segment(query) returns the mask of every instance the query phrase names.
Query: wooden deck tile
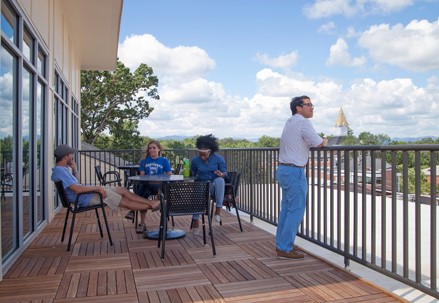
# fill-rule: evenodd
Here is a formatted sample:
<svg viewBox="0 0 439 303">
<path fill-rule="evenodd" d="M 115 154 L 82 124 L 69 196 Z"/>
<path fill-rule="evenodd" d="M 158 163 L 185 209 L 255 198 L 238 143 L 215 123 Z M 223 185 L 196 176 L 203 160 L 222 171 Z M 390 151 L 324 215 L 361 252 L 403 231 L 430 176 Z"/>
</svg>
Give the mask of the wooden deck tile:
<svg viewBox="0 0 439 303">
<path fill-rule="evenodd" d="M 228 236 L 232 241 L 236 243 L 249 242 L 254 242 L 254 239 L 258 239 L 258 241 L 271 240 L 273 239 L 273 235 L 270 234 L 262 230 L 256 230 L 254 231 L 249 231 L 245 233 L 241 232 L 235 232 L 228 235 Z"/>
<path fill-rule="evenodd" d="M 4 279 L 0 284 L 0 302 L 14 302 L 38 300 L 46 300 L 50 301 L 54 299 L 60 283 L 62 275 L 53 275 L 49 276 L 44 276 L 32 277 L 18 278 Z"/>
<path fill-rule="evenodd" d="M 170 289 L 186 287 L 190 286 L 209 285 L 209 281 L 200 269 L 195 265 L 187 265 L 189 266 L 169 267 L 140 270 L 134 270 L 134 274 L 137 288 L 139 292 L 145 291 Z"/>
<path fill-rule="evenodd" d="M 228 245 L 226 246 L 216 246 L 216 255 L 213 255 L 211 246 L 207 246 L 200 248 L 195 248 L 187 249 L 188 252 L 197 264 L 200 264 L 210 262 L 218 262 L 223 261 L 245 259 L 252 257 L 244 251 L 237 245 Z"/>
<path fill-rule="evenodd" d="M 66 272 L 96 271 L 108 269 L 131 269 L 131 264 L 129 254 L 125 253 L 114 255 L 85 256 L 72 256 L 66 269 Z"/>
<path fill-rule="evenodd" d="M 279 277 L 268 279 L 247 281 L 243 282 L 231 283 L 216 285 L 215 286 L 227 302 L 302 302 L 312 302 L 312 300 L 299 290 L 292 287 L 290 283 L 284 279 Z"/>
</svg>

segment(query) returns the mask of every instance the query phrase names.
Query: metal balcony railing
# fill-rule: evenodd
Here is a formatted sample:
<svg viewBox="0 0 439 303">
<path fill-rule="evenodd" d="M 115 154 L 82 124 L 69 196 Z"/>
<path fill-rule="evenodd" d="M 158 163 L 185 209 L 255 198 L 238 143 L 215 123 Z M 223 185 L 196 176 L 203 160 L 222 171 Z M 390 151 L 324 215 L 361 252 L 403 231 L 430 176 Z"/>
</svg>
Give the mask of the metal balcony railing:
<svg viewBox="0 0 439 303">
<path fill-rule="evenodd" d="M 311 150 L 307 170 L 309 189 L 305 217 L 299 229 L 299 236 L 343 256 L 346 267 L 354 261 L 420 290 L 439 299 L 437 258 L 438 250 L 438 201 L 437 184 L 439 183 L 437 174 L 439 145 L 398 145 L 394 146 L 340 146 Z M 282 196 L 281 190 L 276 181 L 276 169 L 278 162 L 279 148 L 255 148 L 253 149 L 222 149 L 220 152 L 225 158 L 229 171 L 238 171 L 242 173 L 239 204 L 240 210 L 249 213 L 251 220 L 255 217 L 277 226 L 278 215 Z M 80 157 L 81 183 L 98 184 L 94 171 L 94 165 L 100 165 L 103 172 L 130 163 L 138 163 L 142 155 L 142 150 L 83 150 L 79 152 Z M 184 158 L 191 158 L 196 154 L 196 150 L 165 150 L 163 155 L 169 159 L 173 168 Z M 126 172 L 120 170 L 121 176 Z"/>
</svg>

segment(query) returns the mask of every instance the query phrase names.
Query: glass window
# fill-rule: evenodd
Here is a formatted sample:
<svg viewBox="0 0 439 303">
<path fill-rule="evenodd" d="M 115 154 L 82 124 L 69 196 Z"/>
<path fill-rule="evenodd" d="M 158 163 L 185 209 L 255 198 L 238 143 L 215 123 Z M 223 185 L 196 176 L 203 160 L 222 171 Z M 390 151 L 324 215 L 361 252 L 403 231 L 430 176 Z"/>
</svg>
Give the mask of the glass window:
<svg viewBox="0 0 439 303">
<path fill-rule="evenodd" d="M 45 97 L 45 86 L 43 83 L 39 82 L 37 86 L 37 93 L 35 106 L 36 116 L 36 153 L 36 174 L 37 176 L 35 184 L 36 184 L 37 214 L 37 222 L 40 223 L 44 221 L 45 217 L 44 209 L 45 211 L 42 195 L 43 190 L 42 183 L 44 181 L 42 167 L 43 159 L 42 144 L 44 135 L 42 131 L 43 128 L 44 118 L 43 106 Z"/>
<path fill-rule="evenodd" d="M 72 112 L 71 116 L 72 122 L 72 135 L 71 133 L 72 139 L 72 147 L 76 148 L 77 150 L 79 147 L 79 130 L 78 132 L 79 126 L 79 115 L 78 111 L 79 107 L 77 100 L 72 96 L 71 100 Z"/>
<path fill-rule="evenodd" d="M 0 159 L 1 179 L 2 183 L 1 188 L 1 195 L 0 200 L 2 204 L 2 208 L 0 213 L 2 226 L 1 231 L 2 248 L 3 260 L 9 257 L 15 250 L 18 246 L 18 225 L 16 221 L 17 215 L 17 209 L 15 201 L 14 181 L 14 171 L 13 156 L 15 153 L 13 138 L 13 127 L 14 121 L 13 108 L 17 98 L 16 89 L 17 72 L 16 74 L 18 60 L 2 45 L 0 49 L 1 52 L 2 64 L 0 64 L 0 79 L 2 80 L 0 106 L 1 104 L 0 117 Z"/>
<path fill-rule="evenodd" d="M 37 69 L 39 74 L 44 78 L 45 78 L 46 74 L 46 57 L 42 51 L 41 50 L 38 52 Z"/>
<path fill-rule="evenodd" d="M 31 186 L 33 184 L 32 155 L 31 153 L 32 149 L 32 108 L 31 104 L 33 99 L 33 80 L 34 78 L 32 73 L 26 69 L 23 69 L 22 94 L 22 100 L 21 104 L 22 112 L 21 118 L 22 130 L 22 177 L 21 181 L 22 195 L 22 205 L 23 213 L 22 211 L 23 233 L 25 239 L 33 230 L 34 223 L 33 220 L 33 190 Z"/>
<path fill-rule="evenodd" d="M 34 61 L 33 59 L 34 55 L 34 40 L 28 30 L 25 29 L 23 36 L 23 54 L 33 65 Z"/>
<path fill-rule="evenodd" d="M 17 43 L 17 39 L 16 37 L 17 33 L 16 29 L 18 26 L 17 27 L 18 18 L 9 5 L 7 1 L 2 1 L 1 16 L 1 29 L 4 34 L 15 44 Z"/>
</svg>

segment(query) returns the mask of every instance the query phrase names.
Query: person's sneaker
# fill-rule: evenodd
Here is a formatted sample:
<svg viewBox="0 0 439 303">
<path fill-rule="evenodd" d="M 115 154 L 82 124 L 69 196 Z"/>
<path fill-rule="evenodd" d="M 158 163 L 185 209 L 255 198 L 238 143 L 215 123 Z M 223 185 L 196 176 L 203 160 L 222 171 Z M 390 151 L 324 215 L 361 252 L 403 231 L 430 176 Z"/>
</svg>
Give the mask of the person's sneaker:
<svg viewBox="0 0 439 303">
<path fill-rule="evenodd" d="M 221 222 L 221 218 L 220 215 L 214 215 L 214 221 L 218 222 L 219 224 Z"/>
<path fill-rule="evenodd" d="M 277 257 L 280 259 L 303 259 L 304 257 L 304 255 L 296 250 L 293 250 L 289 252 L 285 252 L 285 251 L 278 250 L 277 253 Z"/>
<path fill-rule="evenodd" d="M 133 220 L 134 218 L 134 211 L 129 211 L 125 216 L 125 218 L 129 220 Z"/>
<path fill-rule="evenodd" d="M 145 233 L 143 232 L 147 231 L 146 225 L 142 223 L 140 223 L 137 228 L 136 231 L 136 232 L 140 234 L 141 233 Z"/>
</svg>

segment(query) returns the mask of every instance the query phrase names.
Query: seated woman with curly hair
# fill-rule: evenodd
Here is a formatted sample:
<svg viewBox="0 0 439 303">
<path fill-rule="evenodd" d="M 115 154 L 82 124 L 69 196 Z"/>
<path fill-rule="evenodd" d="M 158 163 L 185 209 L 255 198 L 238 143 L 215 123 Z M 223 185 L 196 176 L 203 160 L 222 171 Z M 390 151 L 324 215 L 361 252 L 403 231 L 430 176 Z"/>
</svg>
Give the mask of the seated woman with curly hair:
<svg viewBox="0 0 439 303">
<path fill-rule="evenodd" d="M 215 221 L 220 222 L 221 220 L 220 214 L 222 210 L 225 187 L 225 179 L 227 176 L 227 170 L 225 161 L 223 157 L 217 153 L 219 150 L 219 146 L 217 140 L 213 135 L 209 134 L 210 135 L 201 136 L 196 139 L 196 146 L 198 150 L 198 155 L 193 158 L 190 167 L 191 175 L 195 177 L 195 181 L 211 181 L 211 196 L 216 198 L 216 208 L 214 216 Z M 193 215 L 192 230 L 194 234 L 199 234 L 199 215 Z"/>
</svg>

